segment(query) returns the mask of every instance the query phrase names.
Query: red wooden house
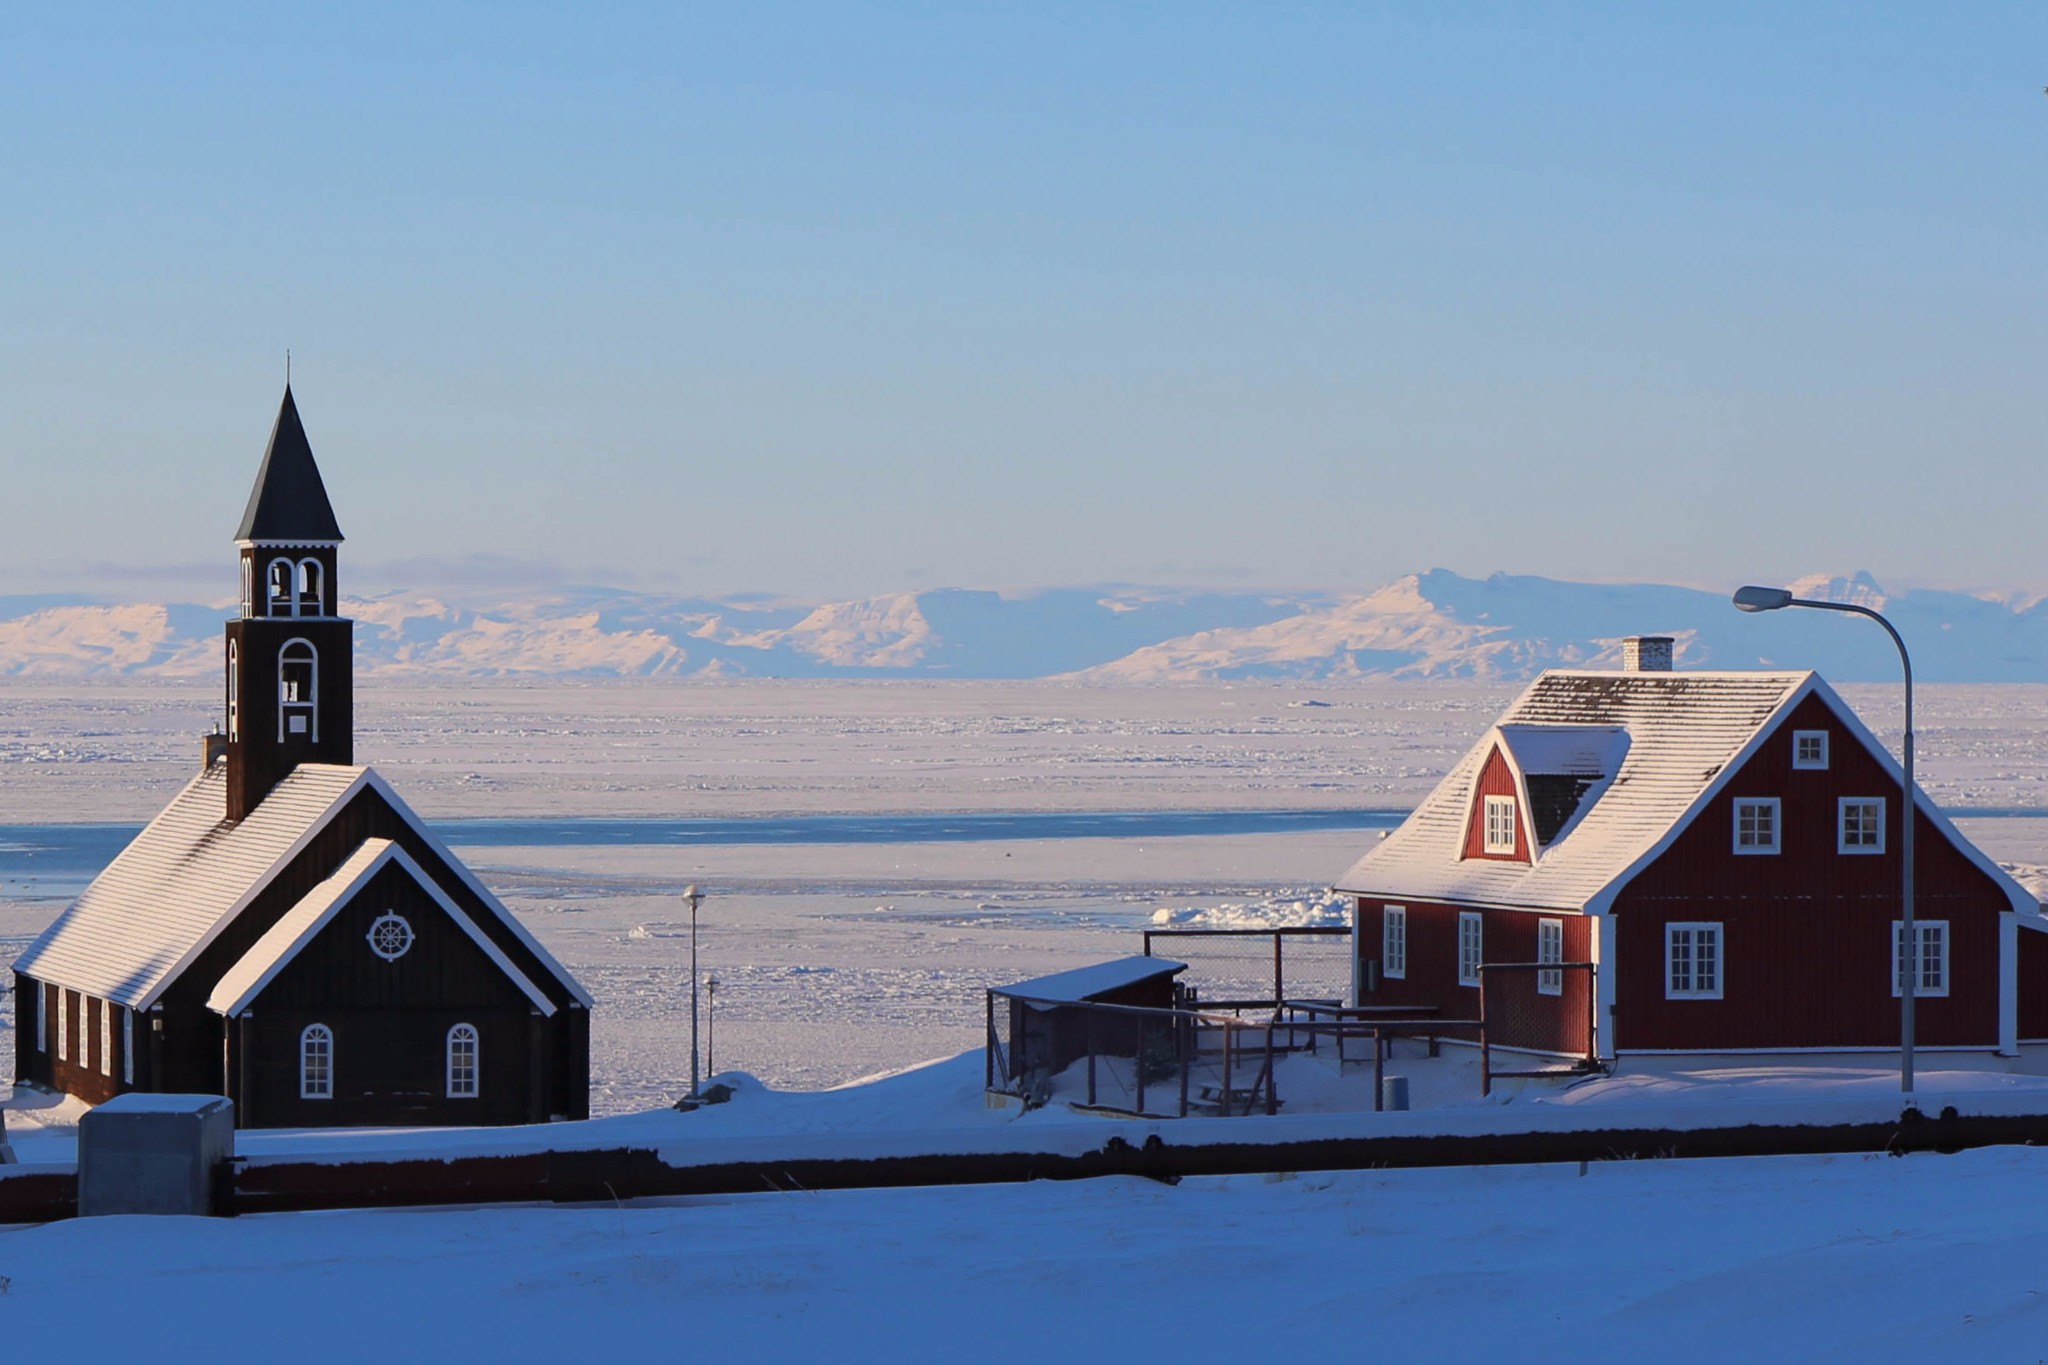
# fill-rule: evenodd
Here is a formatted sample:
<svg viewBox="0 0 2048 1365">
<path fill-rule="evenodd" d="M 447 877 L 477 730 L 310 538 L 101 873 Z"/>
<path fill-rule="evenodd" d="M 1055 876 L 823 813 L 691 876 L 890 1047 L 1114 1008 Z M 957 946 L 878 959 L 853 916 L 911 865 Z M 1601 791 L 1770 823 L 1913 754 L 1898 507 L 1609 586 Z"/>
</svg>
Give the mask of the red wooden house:
<svg viewBox="0 0 2048 1365">
<path fill-rule="evenodd" d="M 1537 679 L 1403 824 L 1345 873 L 1337 889 L 1355 896 L 1355 993 L 1359 1005 L 1428 1004 L 1446 1018 L 1474 1018 L 1483 963 L 1589 962 L 1591 971 L 1496 973 L 1487 990 L 1493 1044 L 1562 1055 L 1892 1050 L 1899 1046 L 1900 865 L 1896 834 L 1903 782 L 1898 764 L 1834 691 L 1814 672 L 1670 672 L 1668 641 L 1650 640 L 1627 652 L 1637 666 L 1621 671 L 1550 670 Z M 1916 804 L 1917 1044 L 1924 1049 L 2016 1053 L 2023 1042 L 2048 1041 L 2048 922 L 2034 898 L 1956 830 L 1922 793 Z M 1494 986 L 1514 997 L 1512 1010 L 1495 1009 Z"/>
</svg>

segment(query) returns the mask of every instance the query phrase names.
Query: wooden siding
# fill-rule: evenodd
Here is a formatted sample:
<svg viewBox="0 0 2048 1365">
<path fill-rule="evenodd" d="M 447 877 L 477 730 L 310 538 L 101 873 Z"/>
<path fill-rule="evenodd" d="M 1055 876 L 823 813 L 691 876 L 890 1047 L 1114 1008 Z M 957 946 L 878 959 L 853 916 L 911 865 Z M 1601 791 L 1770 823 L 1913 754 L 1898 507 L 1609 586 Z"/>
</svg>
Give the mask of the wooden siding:
<svg viewBox="0 0 2048 1365">
<path fill-rule="evenodd" d="M 1781 722 L 1724 789 L 1654 862 L 1622 889 L 1611 907 L 1617 922 L 1617 1045 L 1622 1051 L 1896 1047 L 1899 1040 L 1899 1007 L 1891 986 L 1891 924 L 1900 914 L 1898 836 L 1900 789 L 1819 697 L 1809 697 Z M 1950 986 L 1948 995 L 1917 1003 L 1917 1041 L 1926 1046 L 1994 1046 L 1997 1042 L 1999 915 L 2009 904 L 2000 888 L 1923 816 L 1916 826 L 1916 917 L 1949 922 Z M 1686 920 L 1723 924 L 1723 999 L 1664 999 L 1665 926 Z M 1886 803 L 1886 850 L 1881 855 L 1837 852 L 1837 799 L 1846 796 L 1882 796 Z M 1773 796 L 1781 801 L 1781 851 L 1770 856 L 1733 853 L 1734 800 Z M 1794 730 L 1827 730 L 1830 764 L 1825 770 L 1794 769 L 1791 762 Z"/>
<path fill-rule="evenodd" d="M 1403 904 L 1407 913 L 1406 975 L 1396 980 L 1381 973 L 1377 989 L 1361 990 L 1359 1005 L 1433 1005 L 1444 1019 L 1477 1019 L 1480 1007 L 1480 989 L 1458 982 L 1460 913 L 1478 913 L 1483 919 L 1482 955 L 1485 962 L 1536 962 L 1539 919 L 1562 920 L 1564 961 L 1591 961 L 1593 922 L 1574 912 L 1529 911 L 1361 898 L 1358 903 L 1358 947 L 1363 967 L 1380 959 L 1383 946 L 1383 907 Z M 1497 973 L 1489 984 L 1489 1032 L 1495 1045 L 1582 1056 L 1588 1049 L 1589 973 L 1564 972 L 1562 993 L 1554 996 L 1537 993 L 1534 973 Z M 1371 972 L 1361 969 L 1360 982 L 1368 980 Z M 1468 1036 L 1468 1030 L 1446 1036 Z"/>
<path fill-rule="evenodd" d="M 1463 854 L 1463 858 L 1529 863 L 1531 844 L 1527 813 L 1522 809 L 1513 773 L 1500 749 L 1496 747 L 1486 760 L 1475 783 L 1469 810 Z M 1504 796 L 1515 800 L 1516 837 L 1514 853 L 1489 853 L 1485 847 L 1485 798 L 1489 796 Z"/>
<path fill-rule="evenodd" d="M 352 621 L 346 618 L 245 618 L 227 623 L 226 638 L 235 642 L 240 673 L 237 736 L 228 743 L 227 813 L 230 820 L 242 819 L 300 763 L 352 764 Z M 309 641 L 317 652 L 316 708 L 319 738 L 289 736 L 281 743 L 278 738 L 278 657 L 285 643 L 298 637 Z"/>
</svg>

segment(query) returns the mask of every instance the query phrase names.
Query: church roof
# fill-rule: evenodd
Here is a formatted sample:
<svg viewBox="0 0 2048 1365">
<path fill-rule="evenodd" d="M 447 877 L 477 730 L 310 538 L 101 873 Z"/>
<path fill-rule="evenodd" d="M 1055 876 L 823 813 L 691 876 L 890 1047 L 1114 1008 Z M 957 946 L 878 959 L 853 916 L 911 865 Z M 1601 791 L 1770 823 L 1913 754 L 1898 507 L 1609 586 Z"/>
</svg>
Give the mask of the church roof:
<svg viewBox="0 0 2048 1365">
<path fill-rule="evenodd" d="M 588 1007 L 592 999 L 515 918 L 424 825 L 377 773 L 363 766 L 300 764 L 239 823 L 226 821 L 226 765 L 215 764 L 195 777 L 13 964 L 22 974 L 140 1010 L 150 1008 L 177 978 L 364 788 L 371 788 L 409 825 L 578 1003 Z"/>
<path fill-rule="evenodd" d="M 239 541 L 306 542 L 335 542 L 343 539 L 288 385 L 267 449 L 235 539 Z"/>
</svg>

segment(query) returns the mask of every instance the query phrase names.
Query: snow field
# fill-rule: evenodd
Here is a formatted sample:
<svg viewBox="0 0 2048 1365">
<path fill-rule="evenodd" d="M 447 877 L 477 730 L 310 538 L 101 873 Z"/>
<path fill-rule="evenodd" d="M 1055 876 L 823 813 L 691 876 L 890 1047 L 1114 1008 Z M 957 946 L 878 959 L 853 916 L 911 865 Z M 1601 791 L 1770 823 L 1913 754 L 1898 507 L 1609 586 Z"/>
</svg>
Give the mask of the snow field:
<svg viewBox="0 0 2048 1365">
<path fill-rule="evenodd" d="M 2048 1152 L 1998 1148 L 1951 1156 L 1658 1161 L 1189 1179 L 1175 1187 L 1134 1179 L 1001 1186 L 749 1195 L 640 1205 L 272 1215 L 229 1220 L 106 1218 L 0 1231 L 0 1298 L 14 1340 L 67 1339 L 118 1301 L 125 1321 L 148 1325 L 152 1359 L 218 1359 L 222 1304 L 236 1305 L 236 1337 L 306 1361 L 612 1358 L 679 1355 L 764 1360 L 1126 1360 L 1168 1349 L 1435 1361 L 1497 1354 L 1524 1361 L 2035 1360 L 2048 1331 L 2048 1229 L 2014 1211 L 2014 1195 L 2048 1176 Z"/>
</svg>

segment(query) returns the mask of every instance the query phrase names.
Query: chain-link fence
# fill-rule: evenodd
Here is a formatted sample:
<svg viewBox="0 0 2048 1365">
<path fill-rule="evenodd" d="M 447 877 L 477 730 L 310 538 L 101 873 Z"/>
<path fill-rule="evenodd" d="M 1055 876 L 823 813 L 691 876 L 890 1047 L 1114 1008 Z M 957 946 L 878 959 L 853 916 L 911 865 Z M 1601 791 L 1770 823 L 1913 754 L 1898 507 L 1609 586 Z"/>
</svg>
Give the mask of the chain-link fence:
<svg viewBox="0 0 2048 1365">
<path fill-rule="evenodd" d="M 1143 931 L 1145 956 L 1165 957 L 1189 964 L 1179 981 L 1194 1001 L 1206 1010 L 1275 1009 L 1285 1000 L 1343 1002 L 1351 993 L 1350 929 L 1343 926 L 1298 926 L 1266 929 L 1156 929 Z"/>
</svg>

